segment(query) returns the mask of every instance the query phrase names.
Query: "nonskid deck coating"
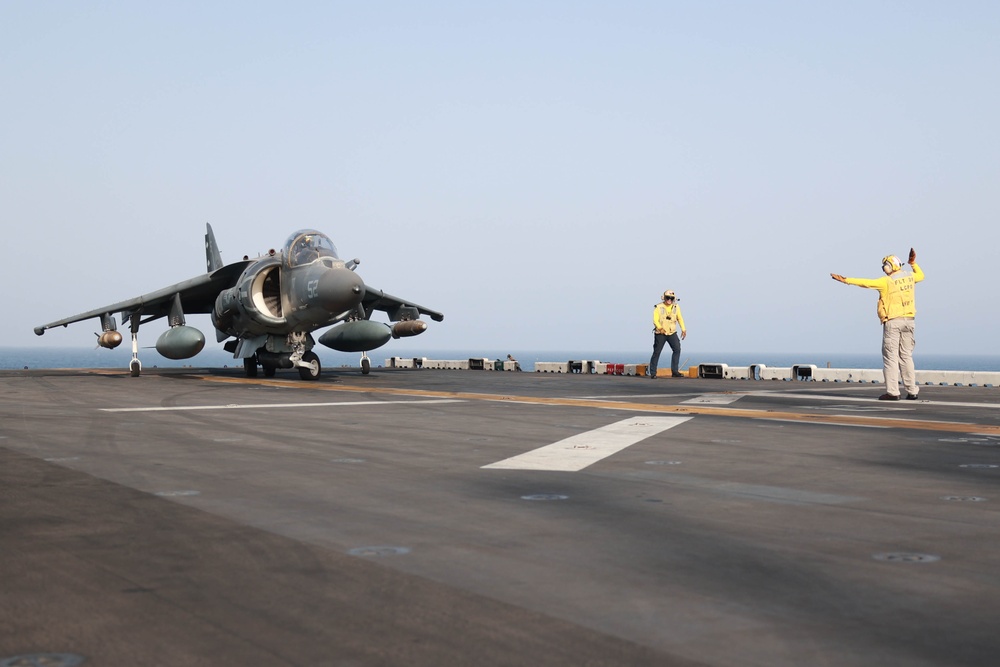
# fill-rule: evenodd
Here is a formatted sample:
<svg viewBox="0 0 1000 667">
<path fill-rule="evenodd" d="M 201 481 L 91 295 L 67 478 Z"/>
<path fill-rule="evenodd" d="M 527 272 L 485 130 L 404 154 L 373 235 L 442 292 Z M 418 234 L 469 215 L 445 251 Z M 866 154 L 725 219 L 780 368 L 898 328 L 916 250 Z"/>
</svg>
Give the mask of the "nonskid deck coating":
<svg viewBox="0 0 1000 667">
<path fill-rule="evenodd" d="M 999 648 L 1000 585 L 995 574 L 1000 504 L 1000 389 L 927 387 L 918 402 L 879 403 L 880 388 L 796 383 L 445 371 L 332 372 L 317 383 L 244 379 L 234 372 L 183 370 L 126 377 L 120 373 L 20 371 L 0 373 L 0 468 L 5 582 L 0 658 L 44 652 L 83 654 L 93 664 L 122 664 L 133 659 L 160 664 L 484 664 L 933 665 L 992 664 Z M 490 464 L 590 433 L 643 414 L 687 415 L 691 419 L 572 472 L 489 469 Z M 727 397 L 725 405 L 683 402 Z"/>
</svg>

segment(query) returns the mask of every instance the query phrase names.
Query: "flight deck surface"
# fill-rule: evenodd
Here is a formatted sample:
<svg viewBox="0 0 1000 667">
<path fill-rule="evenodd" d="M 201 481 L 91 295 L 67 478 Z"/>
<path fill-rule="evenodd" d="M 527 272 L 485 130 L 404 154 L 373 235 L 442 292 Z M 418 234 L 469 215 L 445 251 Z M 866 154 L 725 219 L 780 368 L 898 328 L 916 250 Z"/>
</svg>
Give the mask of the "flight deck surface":
<svg viewBox="0 0 1000 667">
<path fill-rule="evenodd" d="M 923 386 L 918 401 L 880 402 L 881 385 L 435 370 L 329 371 L 313 383 L 289 374 L 248 380 L 235 370 L 163 369 L 130 378 L 127 371 L 0 371 L 0 666 L 14 657 L 49 654 L 87 665 L 746 665 L 915 666 L 995 665 L 1000 651 L 1000 388 Z"/>
</svg>

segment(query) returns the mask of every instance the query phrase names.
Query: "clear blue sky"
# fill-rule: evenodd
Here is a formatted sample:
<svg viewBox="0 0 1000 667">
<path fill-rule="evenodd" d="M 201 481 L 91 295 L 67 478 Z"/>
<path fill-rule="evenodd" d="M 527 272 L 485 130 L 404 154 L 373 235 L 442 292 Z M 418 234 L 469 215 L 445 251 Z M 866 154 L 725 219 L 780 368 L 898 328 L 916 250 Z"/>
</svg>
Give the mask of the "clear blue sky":
<svg viewBox="0 0 1000 667">
<path fill-rule="evenodd" d="M 329 234 L 369 284 L 447 313 L 418 340 L 429 351 L 454 348 L 642 350 L 649 346 L 651 308 L 665 288 L 677 291 L 689 328 L 686 351 L 876 353 L 880 339 L 875 292 L 835 283 L 829 273 L 875 278 L 882 255 L 916 249 L 928 279 L 918 287 L 918 353 L 998 354 L 994 259 L 1000 240 L 1000 3 L 963 1 L 559 2 L 59 2 L 7 0 L 0 5 L 0 219 L 8 249 L 1 269 L 7 322 L 0 345 L 93 346 L 95 325 L 83 323 L 35 337 L 31 327 L 156 289 L 204 271 L 204 223 L 212 223 L 226 261 L 279 246 L 294 229 L 313 226 Z"/>
</svg>

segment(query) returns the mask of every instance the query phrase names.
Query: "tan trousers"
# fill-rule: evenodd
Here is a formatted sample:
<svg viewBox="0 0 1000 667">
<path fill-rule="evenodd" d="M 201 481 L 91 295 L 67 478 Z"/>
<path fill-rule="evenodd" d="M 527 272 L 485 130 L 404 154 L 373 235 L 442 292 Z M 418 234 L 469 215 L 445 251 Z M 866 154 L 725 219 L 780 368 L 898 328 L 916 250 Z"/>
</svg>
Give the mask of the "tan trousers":
<svg viewBox="0 0 1000 667">
<path fill-rule="evenodd" d="M 896 318 L 883 323 L 883 337 L 882 352 L 884 367 L 884 376 L 887 394 L 900 395 L 899 383 L 901 374 L 903 384 L 908 394 L 917 395 L 919 391 L 916 384 L 914 366 L 912 355 L 915 343 L 913 318 Z"/>
</svg>

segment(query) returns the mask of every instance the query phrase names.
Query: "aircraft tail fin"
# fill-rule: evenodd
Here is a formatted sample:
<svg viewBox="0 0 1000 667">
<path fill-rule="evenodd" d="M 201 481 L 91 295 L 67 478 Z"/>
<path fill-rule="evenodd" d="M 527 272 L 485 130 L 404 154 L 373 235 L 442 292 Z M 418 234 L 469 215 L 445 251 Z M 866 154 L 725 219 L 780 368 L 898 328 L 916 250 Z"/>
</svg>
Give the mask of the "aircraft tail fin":
<svg viewBox="0 0 1000 667">
<path fill-rule="evenodd" d="M 205 238 L 206 244 L 206 250 L 207 270 L 210 274 L 224 266 L 218 246 L 211 225 L 207 223 L 207 230 Z"/>
</svg>

